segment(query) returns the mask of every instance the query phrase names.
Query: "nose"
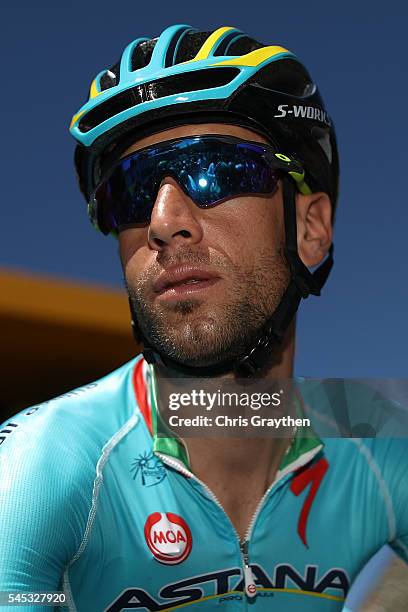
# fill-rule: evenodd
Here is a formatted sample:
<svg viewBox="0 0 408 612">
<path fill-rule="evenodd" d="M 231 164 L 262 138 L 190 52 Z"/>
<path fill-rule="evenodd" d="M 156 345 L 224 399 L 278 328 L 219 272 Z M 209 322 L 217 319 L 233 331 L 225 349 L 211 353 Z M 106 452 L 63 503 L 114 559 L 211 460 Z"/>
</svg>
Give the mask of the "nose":
<svg viewBox="0 0 408 612">
<path fill-rule="evenodd" d="M 195 244 L 200 242 L 203 236 L 203 230 L 199 218 L 199 209 L 172 177 L 165 177 L 162 182 L 152 211 L 150 224 L 148 231 L 148 242 L 152 249 L 160 251 L 170 246 L 174 246 L 181 241 L 184 244 Z"/>
</svg>

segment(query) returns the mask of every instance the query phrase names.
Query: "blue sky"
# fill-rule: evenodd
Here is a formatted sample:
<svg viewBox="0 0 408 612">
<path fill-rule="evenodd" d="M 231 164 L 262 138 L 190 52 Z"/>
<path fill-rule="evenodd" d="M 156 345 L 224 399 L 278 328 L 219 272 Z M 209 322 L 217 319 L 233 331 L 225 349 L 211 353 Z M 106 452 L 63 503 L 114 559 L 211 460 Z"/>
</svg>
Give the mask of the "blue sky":
<svg viewBox="0 0 408 612">
<path fill-rule="evenodd" d="M 84 202 L 76 186 L 72 161 L 74 144 L 67 130 L 71 116 L 83 104 L 90 81 L 101 70 L 116 61 L 125 45 L 139 35 L 155 36 L 171 23 L 189 23 L 204 30 L 234 24 L 265 43 L 282 45 L 297 53 L 318 83 L 337 130 L 342 162 L 342 184 L 335 234 L 335 268 L 321 298 L 310 298 L 302 304 L 298 322 L 297 374 L 324 376 L 406 377 L 406 347 L 408 343 L 406 261 L 406 238 L 407 218 L 406 175 L 408 122 L 405 113 L 407 95 L 406 46 L 407 3 L 401 2 L 340 2 L 240 3 L 208 1 L 204 3 L 181 2 L 138 3 L 125 0 L 115 4 L 100 0 L 53 2 L 46 0 L 40 3 L 8 3 L 3 9 L 4 32 L 2 36 L 3 78 L 2 117 L 3 161 L 2 208 L 3 230 L 0 245 L 0 265 L 81 281 L 119 287 L 123 285 L 115 241 L 97 234 L 87 221 Z"/>
</svg>

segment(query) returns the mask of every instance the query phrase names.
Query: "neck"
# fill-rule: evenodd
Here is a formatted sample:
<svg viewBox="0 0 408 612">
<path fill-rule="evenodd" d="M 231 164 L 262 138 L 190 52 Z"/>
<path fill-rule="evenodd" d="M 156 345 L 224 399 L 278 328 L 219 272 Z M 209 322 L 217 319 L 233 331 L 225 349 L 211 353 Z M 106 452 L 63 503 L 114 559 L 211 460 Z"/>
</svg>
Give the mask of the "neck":
<svg viewBox="0 0 408 612">
<path fill-rule="evenodd" d="M 274 478 L 284 455 L 290 443 L 288 438 L 279 439 L 275 437 L 261 438 L 247 437 L 243 438 L 207 437 L 186 437 L 182 438 L 188 452 L 192 471 L 200 478 L 209 484 L 213 479 L 228 481 L 231 477 L 238 476 L 243 479 L 247 475 L 249 480 L 255 480 L 260 488 L 264 489 Z M 286 333 L 283 341 L 278 350 L 271 358 L 270 363 L 259 378 L 263 380 L 268 379 L 286 379 L 293 376 L 293 369 L 295 338 L 295 321 L 293 321 Z M 162 389 L 164 398 L 184 386 L 179 373 L 175 373 L 166 368 L 155 366 L 157 377 L 159 397 Z M 230 373 L 218 377 L 215 381 L 217 385 L 234 378 L 234 374 Z M 181 380 L 179 386 L 177 380 Z"/>
</svg>

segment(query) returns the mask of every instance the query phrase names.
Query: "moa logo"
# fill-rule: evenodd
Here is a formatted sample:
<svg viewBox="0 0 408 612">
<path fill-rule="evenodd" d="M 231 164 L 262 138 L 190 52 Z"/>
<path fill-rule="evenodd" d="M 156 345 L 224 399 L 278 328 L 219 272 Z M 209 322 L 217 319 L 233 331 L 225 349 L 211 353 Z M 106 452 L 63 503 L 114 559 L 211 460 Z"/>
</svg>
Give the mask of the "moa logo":
<svg viewBox="0 0 408 612">
<path fill-rule="evenodd" d="M 145 524 L 144 531 L 146 542 L 150 550 L 158 561 L 165 564 L 176 564 L 180 563 L 186 559 L 190 553 L 192 548 L 192 537 L 190 529 L 183 518 L 173 513 L 163 513 L 155 512 L 148 516 Z"/>
</svg>

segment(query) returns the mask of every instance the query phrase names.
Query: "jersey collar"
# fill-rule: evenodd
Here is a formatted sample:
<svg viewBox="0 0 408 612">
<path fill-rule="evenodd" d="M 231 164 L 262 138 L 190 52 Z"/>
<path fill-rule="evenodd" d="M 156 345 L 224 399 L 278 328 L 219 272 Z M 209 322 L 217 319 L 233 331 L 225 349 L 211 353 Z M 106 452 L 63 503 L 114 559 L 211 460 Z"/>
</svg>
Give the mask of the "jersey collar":
<svg viewBox="0 0 408 612">
<path fill-rule="evenodd" d="M 153 439 L 153 452 L 170 456 L 190 471 L 190 464 L 187 449 L 181 440 L 176 437 L 162 437 L 158 435 L 157 421 L 158 417 L 157 398 L 154 366 L 149 364 L 142 357 L 136 362 L 133 373 L 133 384 L 137 403 Z M 296 470 L 310 462 L 322 449 L 324 444 L 318 436 L 305 427 L 298 427 L 294 437 L 280 464 L 278 473 L 280 476 Z"/>
</svg>

